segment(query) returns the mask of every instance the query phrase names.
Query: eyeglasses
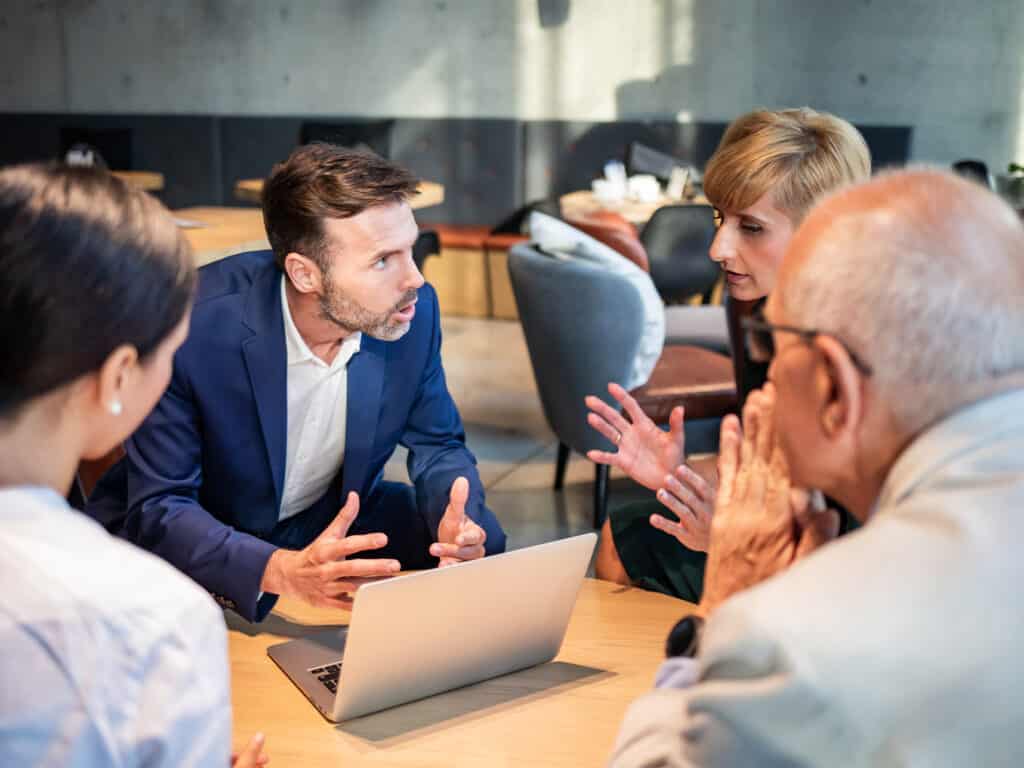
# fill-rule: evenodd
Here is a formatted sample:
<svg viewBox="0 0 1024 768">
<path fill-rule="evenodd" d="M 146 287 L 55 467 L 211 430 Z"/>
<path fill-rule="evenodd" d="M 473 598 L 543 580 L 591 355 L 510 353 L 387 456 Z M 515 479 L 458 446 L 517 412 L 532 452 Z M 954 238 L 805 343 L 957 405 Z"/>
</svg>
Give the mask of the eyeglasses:
<svg viewBox="0 0 1024 768">
<path fill-rule="evenodd" d="M 871 367 L 842 341 L 830 333 L 813 329 L 807 329 L 786 325 L 769 323 L 764 318 L 762 308 L 758 308 L 753 315 L 742 319 L 741 323 L 744 330 L 748 356 L 754 363 L 769 364 L 776 353 L 772 332 L 794 333 L 806 343 L 811 343 L 816 337 L 824 335 L 830 336 L 843 346 L 855 366 L 866 376 L 871 376 L 873 372 Z"/>
</svg>

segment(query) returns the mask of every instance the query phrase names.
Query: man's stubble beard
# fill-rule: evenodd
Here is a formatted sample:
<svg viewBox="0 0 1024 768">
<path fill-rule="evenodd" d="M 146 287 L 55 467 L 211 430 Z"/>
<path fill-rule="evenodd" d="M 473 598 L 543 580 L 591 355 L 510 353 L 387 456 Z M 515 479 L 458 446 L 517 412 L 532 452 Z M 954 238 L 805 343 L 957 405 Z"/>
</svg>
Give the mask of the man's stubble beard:
<svg viewBox="0 0 1024 768">
<path fill-rule="evenodd" d="M 395 341 L 405 335 L 411 327 L 411 323 L 390 323 L 389 319 L 399 308 L 407 305 L 417 298 L 417 291 L 410 289 L 394 307 L 383 313 L 374 313 L 346 295 L 334 282 L 328 271 L 323 276 L 323 293 L 319 299 L 320 317 L 351 333 L 359 332 L 376 339 L 384 341 Z"/>
</svg>

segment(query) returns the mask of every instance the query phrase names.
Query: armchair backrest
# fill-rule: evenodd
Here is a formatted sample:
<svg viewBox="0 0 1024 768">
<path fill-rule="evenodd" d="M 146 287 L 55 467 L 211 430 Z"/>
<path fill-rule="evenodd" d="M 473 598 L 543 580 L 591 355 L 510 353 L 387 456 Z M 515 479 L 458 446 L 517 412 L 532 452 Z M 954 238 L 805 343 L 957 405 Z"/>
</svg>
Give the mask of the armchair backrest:
<svg viewBox="0 0 1024 768">
<path fill-rule="evenodd" d="M 587 425 L 584 397 L 593 394 L 618 408 L 607 392 L 607 382 L 624 380 L 634 364 L 642 335 L 643 307 L 639 291 L 624 278 L 596 264 L 582 260 L 555 258 L 526 243 L 512 247 L 509 254 L 508 269 L 538 389 L 547 421 L 561 442 L 580 453 L 593 449 L 610 450 L 610 443 Z"/>
<path fill-rule="evenodd" d="M 705 205 L 674 205 L 658 208 L 643 230 L 641 240 L 646 250 L 652 279 L 662 298 L 668 304 L 680 302 L 691 295 L 702 294 L 708 297 L 721 274 L 720 266 L 710 259 L 709 251 L 716 232 L 713 207 Z"/>
</svg>

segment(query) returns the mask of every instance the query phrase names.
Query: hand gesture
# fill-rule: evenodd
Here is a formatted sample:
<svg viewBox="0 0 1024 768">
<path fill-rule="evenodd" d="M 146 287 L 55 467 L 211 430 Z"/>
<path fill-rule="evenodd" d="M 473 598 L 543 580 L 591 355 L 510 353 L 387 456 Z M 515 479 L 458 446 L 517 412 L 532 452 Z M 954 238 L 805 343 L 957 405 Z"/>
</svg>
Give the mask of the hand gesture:
<svg viewBox="0 0 1024 768">
<path fill-rule="evenodd" d="M 608 391 L 624 410 L 629 420 L 600 399 L 593 396 L 585 397 L 585 403 L 591 411 L 587 416 L 588 424 L 617 446 L 617 452 L 591 450 L 586 455 L 594 462 L 619 468 L 635 481 L 651 490 L 656 490 L 662 486 L 665 477 L 673 472 L 685 460 L 684 415 L 684 409 L 676 406 L 670 414 L 669 431 L 665 432 L 644 413 L 637 402 L 626 390 L 616 383 L 609 383 Z"/>
<path fill-rule="evenodd" d="M 652 514 L 649 519 L 651 525 L 661 531 L 673 536 L 684 546 L 691 550 L 707 552 L 709 544 L 711 523 L 716 495 L 714 488 L 702 477 L 685 463 L 676 468 L 674 475 L 666 475 L 662 486 L 657 493 L 658 500 L 678 517 L 678 523 L 658 514 Z"/>
<path fill-rule="evenodd" d="M 366 579 L 392 576 L 399 572 L 401 566 L 397 560 L 364 558 L 348 560 L 349 556 L 365 551 L 380 549 L 387 545 L 387 535 L 380 533 L 348 536 L 348 531 L 359 510 L 359 496 L 353 492 L 335 519 L 315 541 L 301 551 L 281 549 L 275 551 L 268 562 L 261 586 L 264 592 L 296 596 L 313 605 L 325 607 L 348 608 L 353 600 L 351 596 Z"/>
<path fill-rule="evenodd" d="M 485 553 L 486 532 L 464 513 L 469 494 L 469 483 L 465 477 L 458 477 L 451 486 L 449 503 L 439 525 L 437 543 L 431 545 L 429 554 L 440 558 L 440 568 L 463 561 L 481 558 Z"/>
<path fill-rule="evenodd" d="M 262 752 L 264 744 L 264 735 L 261 733 L 256 733 L 250 740 L 244 749 L 239 752 L 233 752 L 231 758 L 231 764 L 232 768 L 256 768 L 269 764 L 269 756 Z"/>
<path fill-rule="evenodd" d="M 719 488 L 711 529 L 709 552 L 700 611 L 705 616 L 731 595 L 769 578 L 838 534 L 838 514 L 833 510 L 815 510 L 811 504 L 811 493 L 791 487 L 788 466 L 773 429 L 774 387 L 768 382 L 763 390 L 750 393 L 744 408 L 742 431 L 735 416 L 727 416 L 722 423 L 719 463 Z"/>
</svg>

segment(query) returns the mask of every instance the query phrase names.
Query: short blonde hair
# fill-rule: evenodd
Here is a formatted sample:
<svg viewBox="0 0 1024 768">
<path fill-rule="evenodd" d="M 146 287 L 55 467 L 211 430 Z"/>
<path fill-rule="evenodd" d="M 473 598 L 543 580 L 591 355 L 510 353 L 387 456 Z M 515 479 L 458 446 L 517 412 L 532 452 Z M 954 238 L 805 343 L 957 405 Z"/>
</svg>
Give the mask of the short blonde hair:
<svg viewBox="0 0 1024 768">
<path fill-rule="evenodd" d="M 871 174 L 870 152 L 862 136 L 850 123 L 833 115 L 804 108 L 774 111 L 758 110 L 742 116 L 731 123 L 706 167 L 704 178 L 704 190 L 709 201 L 719 209 L 734 211 L 746 209 L 770 192 L 774 204 L 786 213 L 794 224 L 798 224 L 816 201 L 842 186 L 866 180 Z"/>
</svg>

